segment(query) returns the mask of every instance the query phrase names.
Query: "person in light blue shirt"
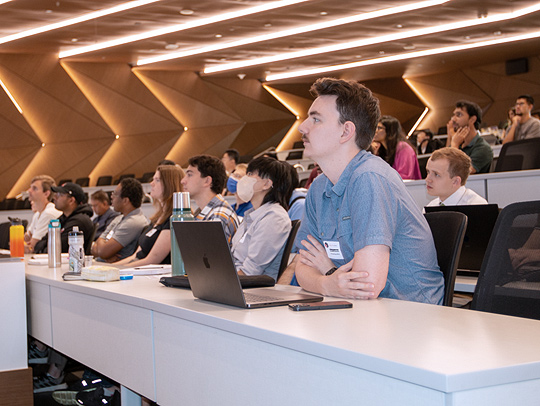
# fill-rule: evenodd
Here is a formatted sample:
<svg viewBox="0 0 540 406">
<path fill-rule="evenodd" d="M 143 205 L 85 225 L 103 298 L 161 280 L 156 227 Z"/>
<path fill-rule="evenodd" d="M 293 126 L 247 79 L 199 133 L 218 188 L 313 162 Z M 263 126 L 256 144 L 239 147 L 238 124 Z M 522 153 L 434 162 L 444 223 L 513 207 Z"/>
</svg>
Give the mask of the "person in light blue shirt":
<svg viewBox="0 0 540 406">
<path fill-rule="evenodd" d="M 309 111 L 309 116 L 299 127 L 305 147 L 304 155 L 317 161 L 323 172 L 312 184 L 307 195 L 305 213 L 296 241 L 296 246 L 303 246 L 295 271 L 298 282 L 304 289 L 325 295 L 357 299 L 391 298 L 442 305 L 444 290 L 444 278 L 438 266 L 432 234 L 426 220 L 405 187 L 400 177 L 386 162 L 366 151 L 372 141 L 380 115 L 378 101 L 367 88 L 357 82 L 327 78 L 316 80 L 311 90 L 316 98 Z"/>
</svg>

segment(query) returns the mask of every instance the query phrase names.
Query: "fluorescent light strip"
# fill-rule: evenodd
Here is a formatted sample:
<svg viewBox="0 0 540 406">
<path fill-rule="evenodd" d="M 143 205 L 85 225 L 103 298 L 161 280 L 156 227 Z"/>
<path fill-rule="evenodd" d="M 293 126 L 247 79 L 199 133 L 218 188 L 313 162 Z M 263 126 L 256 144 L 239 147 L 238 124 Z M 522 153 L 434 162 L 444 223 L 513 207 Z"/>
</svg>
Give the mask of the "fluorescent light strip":
<svg viewBox="0 0 540 406">
<path fill-rule="evenodd" d="M 272 81 L 290 78 L 313 75 L 339 70 L 348 69 L 391 62 L 395 61 L 404 60 L 433 55 L 477 48 L 536 38 L 540 37 L 540 31 L 530 33 L 521 35 L 502 38 L 463 45 L 458 45 L 413 52 L 378 58 L 350 63 L 323 67 L 297 71 L 280 74 L 268 75 L 264 81 Z"/>
<path fill-rule="evenodd" d="M 6 3 L 10 1 L 13 1 L 11 0 L 0 0 L 0 5 Z"/>
<path fill-rule="evenodd" d="M 407 136 L 407 138 L 411 138 L 409 137 L 411 136 L 422 121 L 429 111 L 429 107 L 425 107 L 424 111 L 415 123 L 409 132 Z"/>
<path fill-rule="evenodd" d="M 6 93 L 19 112 L 20 114 L 24 114 L 23 113 L 22 109 L 13 96 L 5 85 L 1 79 L 0 80 L 0 85 Z"/>
<path fill-rule="evenodd" d="M 146 39 L 171 33 L 212 24 L 236 18 L 254 14 L 287 6 L 305 2 L 310 0 L 280 0 L 257 6 L 244 9 L 240 11 L 229 12 L 211 17 L 201 19 L 187 23 L 179 24 L 150 31 L 119 38 L 112 40 L 99 43 L 93 45 L 80 47 L 65 51 L 59 52 L 59 58 L 63 58 L 90 52 Z"/>
<path fill-rule="evenodd" d="M 443 4 L 451 0 L 429 0 L 415 3 L 358 14 L 320 23 L 295 28 L 243 39 L 223 44 L 218 44 L 205 47 L 171 53 L 164 55 L 139 59 L 136 64 L 140 66 L 173 59 L 177 59 L 189 56 L 231 48 L 285 37 L 324 29 L 352 23 L 405 12 L 414 10 Z"/>
<path fill-rule="evenodd" d="M 395 34 L 391 34 L 373 38 L 365 39 L 327 46 L 271 56 L 236 62 L 226 64 L 222 64 L 204 69 L 203 73 L 208 74 L 237 69 L 279 61 L 298 58 L 343 50 L 405 39 L 425 35 L 486 24 L 513 19 L 536 12 L 540 10 L 540 2 L 534 5 L 514 12 L 498 14 L 487 18 L 467 20 L 430 27 L 407 31 Z"/>
<path fill-rule="evenodd" d="M 132 1 L 129 1 L 107 9 L 100 10 L 86 14 L 77 17 L 51 24 L 10 35 L 0 38 L 0 44 L 6 43 L 27 37 L 50 31 L 72 25 L 87 21 L 108 15 L 156 2 L 162 0 L 136 0 Z"/>
</svg>

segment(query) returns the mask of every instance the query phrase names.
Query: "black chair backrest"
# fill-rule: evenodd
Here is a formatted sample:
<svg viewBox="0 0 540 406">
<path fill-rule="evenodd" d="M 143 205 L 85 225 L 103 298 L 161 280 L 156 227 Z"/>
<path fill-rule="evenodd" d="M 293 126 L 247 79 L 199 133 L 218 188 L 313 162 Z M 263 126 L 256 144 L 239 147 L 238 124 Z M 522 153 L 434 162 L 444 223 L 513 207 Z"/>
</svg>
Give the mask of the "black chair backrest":
<svg viewBox="0 0 540 406">
<path fill-rule="evenodd" d="M 64 184 L 65 183 L 72 182 L 72 179 L 62 179 L 56 184 L 60 186 Z"/>
<path fill-rule="evenodd" d="M 540 201 L 513 203 L 505 207 L 499 215 L 489 242 L 473 297 L 471 308 L 475 310 L 536 319 L 540 319 Z"/>
<path fill-rule="evenodd" d="M 5 223 L 0 223 L 0 248 L 3 249 L 9 249 L 9 245 L 10 227 L 10 222 L 3 222 Z"/>
<path fill-rule="evenodd" d="M 430 227 L 433 237 L 437 254 L 438 263 L 445 280 L 445 290 L 443 304 L 445 306 L 452 306 L 453 297 L 456 274 L 460 255 L 467 225 L 467 217 L 464 213 L 447 211 L 445 212 L 434 212 L 425 214 L 426 219 Z"/>
<path fill-rule="evenodd" d="M 100 176 L 97 181 L 97 186 L 103 186 L 112 185 L 112 176 Z"/>
<path fill-rule="evenodd" d="M 292 220 L 292 227 L 284 249 L 276 281 L 280 279 L 279 278 L 284 272 L 288 265 L 290 255 L 294 242 L 296 235 L 300 226 L 301 222 L 300 220 Z"/>
<path fill-rule="evenodd" d="M 540 138 L 535 138 L 531 139 L 527 139 L 504 144 L 499 154 L 495 168 L 495 172 L 520 170 L 535 169 L 540 169 Z"/>
<path fill-rule="evenodd" d="M 82 177 L 84 178 L 79 178 L 75 180 L 75 183 L 82 187 L 88 187 L 89 185 L 89 177 Z"/>
</svg>

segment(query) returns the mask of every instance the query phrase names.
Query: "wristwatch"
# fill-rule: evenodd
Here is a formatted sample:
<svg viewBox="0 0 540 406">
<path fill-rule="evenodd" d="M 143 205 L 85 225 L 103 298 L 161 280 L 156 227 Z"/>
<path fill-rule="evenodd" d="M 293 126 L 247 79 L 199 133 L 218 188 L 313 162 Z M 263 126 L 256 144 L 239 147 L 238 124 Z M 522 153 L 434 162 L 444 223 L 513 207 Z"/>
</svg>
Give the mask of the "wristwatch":
<svg viewBox="0 0 540 406">
<path fill-rule="evenodd" d="M 333 267 L 328 271 L 327 271 L 325 275 L 328 276 L 332 275 L 338 268 L 334 266 L 335 267 Z"/>
</svg>

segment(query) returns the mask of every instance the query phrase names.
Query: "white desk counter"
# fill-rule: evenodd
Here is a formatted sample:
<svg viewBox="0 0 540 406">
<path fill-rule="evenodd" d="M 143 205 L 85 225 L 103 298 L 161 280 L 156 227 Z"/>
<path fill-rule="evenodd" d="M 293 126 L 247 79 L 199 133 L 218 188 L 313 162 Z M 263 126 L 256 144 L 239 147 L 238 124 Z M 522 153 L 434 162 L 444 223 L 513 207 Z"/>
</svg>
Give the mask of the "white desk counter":
<svg viewBox="0 0 540 406">
<path fill-rule="evenodd" d="M 353 309 L 312 312 L 293 312 L 284 307 L 246 310 L 195 300 L 190 291 L 163 287 L 158 282 L 159 277 L 137 277 L 133 280 L 108 283 L 62 282 L 60 271 L 55 272 L 45 267 L 27 266 L 30 334 L 49 342 L 55 348 L 165 406 L 170 405 L 209 405 L 250 404 L 265 405 L 332 404 L 419 405 L 536 404 L 540 386 L 540 322 L 536 321 L 458 309 L 391 300 L 355 301 Z"/>
</svg>

